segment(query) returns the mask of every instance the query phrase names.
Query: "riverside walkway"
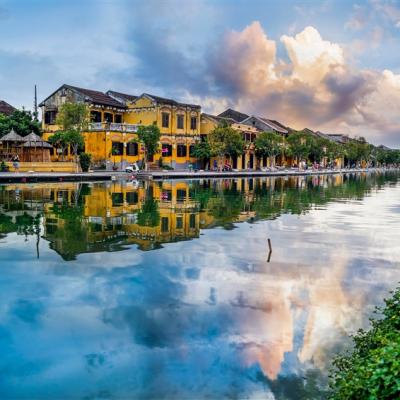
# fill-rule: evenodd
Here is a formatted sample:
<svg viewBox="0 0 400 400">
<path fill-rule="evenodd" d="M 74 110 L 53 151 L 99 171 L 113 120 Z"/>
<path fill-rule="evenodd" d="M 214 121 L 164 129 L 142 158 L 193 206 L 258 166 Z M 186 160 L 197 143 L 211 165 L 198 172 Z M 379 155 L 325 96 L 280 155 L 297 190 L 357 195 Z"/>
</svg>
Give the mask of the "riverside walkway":
<svg viewBox="0 0 400 400">
<path fill-rule="evenodd" d="M 37 172 L 19 172 L 0 172 L 0 183 L 24 183 L 47 182 L 80 181 L 96 181 L 119 180 L 129 180 L 133 179 L 148 180 L 194 179 L 214 178 L 257 177 L 268 177 L 325 175 L 372 172 L 376 171 L 380 172 L 392 170 L 399 170 L 399 168 L 371 168 L 367 169 L 340 169 L 309 170 L 287 169 L 272 171 L 264 171 L 248 170 L 224 172 L 214 171 L 190 171 L 186 170 L 178 171 L 142 171 L 137 174 L 128 173 L 120 171 L 100 171 L 73 173 Z"/>
<path fill-rule="evenodd" d="M 367 169 L 333 169 L 311 170 L 285 169 L 270 171 L 252 170 L 230 171 L 196 171 L 198 172 L 184 170 L 180 171 L 150 171 L 148 172 L 144 171 L 139 174 L 138 177 L 146 179 L 160 180 L 175 179 L 193 179 L 212 178 L 249 177 L 247 178 L 256 177 L 270 177 L 275 176 L 279 177 L 286 176 L 298 176 L 321 175 L 326 175 L 352 173 L 358 173 L 372 171 L 386 171 L 390 168 L 371 168 Z"/>
</svg>

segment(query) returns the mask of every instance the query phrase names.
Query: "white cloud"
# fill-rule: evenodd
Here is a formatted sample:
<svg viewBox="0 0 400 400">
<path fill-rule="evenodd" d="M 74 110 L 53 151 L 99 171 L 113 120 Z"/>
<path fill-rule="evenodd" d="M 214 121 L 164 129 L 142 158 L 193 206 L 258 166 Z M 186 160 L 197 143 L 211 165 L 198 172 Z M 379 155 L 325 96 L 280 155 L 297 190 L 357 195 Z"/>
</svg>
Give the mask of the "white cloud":
<svg viewBox="0 0 400 400">
<path fill-rule="evenodd" d="M 286 63 L 276 59 L 276 42 L 268 38 L 258 21 L 254 22 L 241 32 L 229 32 L 217 49 L 212 70 L 216 84 L 223 86 L 224 103 L 228 97 L 230 105 L 237 107 L 248 113 L 256 113 L 272 118 L 298 129 L 306 127 L 334 132 L 342 130 L 346 133 L 364 135 L 377 143 L 384 141 L 389 144 L 398 143 L 400 132 L 400 95 L 399 82 L 400 76 L 388 70 L 382 72 L 364 69 L 356 69 L 350 64 L 342 45 L 323 39 L 315 27 L 309 26 L 295 36 L 283 35 L 280 39 L 284 46 L 290 62 Z M 377 46 L 382 38 L 383 32 L 378 27 L 371 40 L 371 46 Z"/>
<path fill-rule="evenodd" d="M 319 82 L 324 78 L 332 67 L 339 66 L 344 64 L 343 50 L 339 45 L 323 40 L 318 31 L 314 28 L 308 25 L 304 30 L 293 37 L 284 35 L 280 38 L 285 46 L 293 68 L 292 78 L 297 79 L 311 84 Z"/>
</svg>

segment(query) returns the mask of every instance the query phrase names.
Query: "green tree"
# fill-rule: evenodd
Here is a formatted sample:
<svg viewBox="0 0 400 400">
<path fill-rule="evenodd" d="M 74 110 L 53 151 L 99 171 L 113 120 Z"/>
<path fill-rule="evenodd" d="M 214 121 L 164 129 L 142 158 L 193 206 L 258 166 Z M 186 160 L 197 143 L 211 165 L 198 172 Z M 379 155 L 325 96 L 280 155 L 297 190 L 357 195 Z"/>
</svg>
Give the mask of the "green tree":
<svg viewBox="0 0 400 400">
<path fill-rule="evenodd" d="M 392 292 L 392 297 L 385 300 L 385 308 L 376 310 L 381 314 L 378 319 L 371 319 L 371 328 L 367 331 L 361 330 L 353 337 L 354 347 L 350 352 L 339 355 L 334 359 L 330 385 L 332 391 L 331 400 L 385 399 L 396 399 L 400 397 L 400 287 L 394 292 Z"/>
<path fill-rule="evenodd" d="M 16 110 L 9 116 L 3 115 L 5 114 L 0 114 L 0 137 L 1 137 L 8 133 L 13 129 L 17 133 L 22 136 L 25 136 L 32 132 L 38 135 L 41 135 L 40 123 L 34 120 L 32 113 L 30 111 L 22 110 Z"/>
<path fill-rule="evenodd" d="M 339 158 L 343 156 L 343 145 L 337 143 L 332 141 L 329 141 L 326 148 L 326 154 L 328 158 L 329 161 L 332 162 Z"/>
<path fill-rule="evenodd" d="M 244 141 L 241 133 L 237 131 L 230 127 L 217 127 L 209 133 L 208 137 L 208 141 L 210 148 L 210 155 L 218 157 L 219 163 L 220 165 L 222 163 L 223 157 L 227 155 L 231 157 L 237 156 L 241 155 L 244 149 Z"/>
<path fill-rule="evenodd" d="M 48 140 L 51 144 L 59 149 L 60 149 L 62 159 L 64 159 L 64 152 L 68 145 L 68 141 L 67 134 L 63 131 L 58 131 L 51 135 Z"/>
<path fill-rule="evenodd" d="M 157 125 L 153 124 L 151 125 L 143 126 L 139 126 L 137 134 L 138 135 L 138 139 L 143 145 L 145 149 L 145 167 L 147 170 L 147 161 L 153 157 L 158 150 L 159 143 L 161 134 L 159 129 Z"/>
<path fill-rule="evenodd" d="M 297 158 L 298 161 L 307 160 L 310 154 L 312 141 L 313 140 L 312 136 L 301 131 L 300 132 L 296 132 L 289 135 L 287 139 L 288 148 L 287 149 L 288 155 Z"/>
<path fill-rule="evenodd" d="M 282 136 L 275 133 L 269 132 L 263 132 L 257 136 L 255 143 L 255 152 L 258 157 L 268 157 L 270 160 L 271 165 L 272 163 L 271 157 L 272 159 L 279 155 L 282 154 L 283 150 L 284 140 Z"/>
<path fill-rule="evenodd" d="M 345 144 L 344 151 L 349 163 L 351 164 L 355 164 L 363 161 L 368 162 L 371 158 L 371 154 L 373 146 L 367 143 L 364 138 L 360 138 L 354 139 Z"/>
<path fill-rule="evenodd" d="M 387 165 L 399 164 L 400 162 L 400 150 L 386 150 L 385 153 L 386 153 L 385 157 L 385 161 Z"/>
<path fill-rule="evenodd" d="M 65 132 L 74 130 L 80 133 L 84 132 L 88 127 L 89 115 L 89 110 L 86 104 L 80 103 L 65 103 L 60 106 L 57 114 L 56 123 L 62 129 L 59 129 Z"/>
<path fill-rule="evenodd" d="M 57 114 L 56 123 L 61 129 L 60 130 L 64 136 L 63 142 L 70 146 L 75 157 L 75 160 L 77 160 L 78 149 L 83 147 L 84 143 L 82 132 L 86 131 L 88 127 L 89 115 L 89 110 L 86 104 L 80 103 L 65 103 L 60 106 Z"/>
<path fill-rule="evenodd" d="M 65 132 L 65 138 L 66 142 L 71 148 L 75 157 L 76 160 L 77 158 L 77 154 L 80 147 L 81 149 L 84 145 L 84 140 L 83 136 L 78 130 L 72 129 Z"/>
<path fill-rule="evenodd" d="M 146 193 L 144 201 L 137 215 L 137 221 L 138 225 L 143 226 L 147 226 L 154 227 L 159 225 L 160 221 L 160 214 L 159 209 L 158 202 L 153 196 L 152 191 L 150 187 L 146 188 Z"/>
<path fill-rule="evenodd" d="M 206 141 L 201 141 L 195 144 L 192 151 L 191 156 L 192 156 L 200 160 L 208 160 L 211 156 L 211 149 L 208 140 L 204 140 Z"/>
<path fill-rule="evenodd" d="M 330 141 L 327 139 L 320 137 L 312 137 L 310 141 L 310 150 L 309 157 L 314 161 L 319 163 L 322 162 L 323 158 L 327 156 L 327 152 Z"/>
</svg>

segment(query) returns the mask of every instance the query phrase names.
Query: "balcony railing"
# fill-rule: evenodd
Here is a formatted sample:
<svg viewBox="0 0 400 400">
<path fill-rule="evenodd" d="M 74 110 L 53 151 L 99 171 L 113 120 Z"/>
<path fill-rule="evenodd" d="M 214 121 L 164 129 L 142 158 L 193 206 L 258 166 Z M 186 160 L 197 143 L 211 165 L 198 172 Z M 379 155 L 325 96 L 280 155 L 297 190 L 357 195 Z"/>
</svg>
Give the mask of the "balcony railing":
<svg viewBox="0 0 400 400">
<path fill-rule="evenodd" d="M 94 122 L 89 124 L 89 131 L 107 131 L 126 132 L 133 133 L 137 132 L 138 128 L 141 125 L 137 124 L 116 123 L 100 122 Z"/>
</svg>

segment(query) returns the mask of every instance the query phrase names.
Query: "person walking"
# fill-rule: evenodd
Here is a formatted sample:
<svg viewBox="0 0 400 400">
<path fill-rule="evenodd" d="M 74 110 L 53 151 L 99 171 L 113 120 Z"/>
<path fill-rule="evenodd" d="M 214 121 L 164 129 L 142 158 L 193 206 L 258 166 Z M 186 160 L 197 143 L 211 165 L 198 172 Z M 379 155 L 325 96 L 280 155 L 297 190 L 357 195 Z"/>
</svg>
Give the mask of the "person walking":
<svg viewBox="0 0 400 400">
<path fill-rule="evenodd" d="M 17 153 L 13 158 L 12 160 L 13 162 L 13 166 L 16 172 L 19 172 L 19 157 Z"/>
</svg>

